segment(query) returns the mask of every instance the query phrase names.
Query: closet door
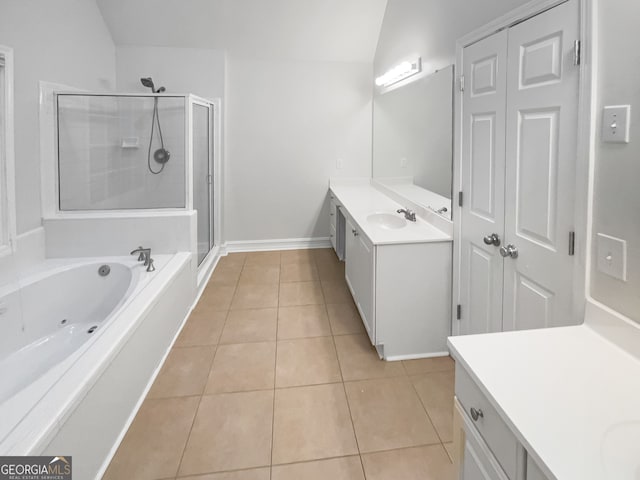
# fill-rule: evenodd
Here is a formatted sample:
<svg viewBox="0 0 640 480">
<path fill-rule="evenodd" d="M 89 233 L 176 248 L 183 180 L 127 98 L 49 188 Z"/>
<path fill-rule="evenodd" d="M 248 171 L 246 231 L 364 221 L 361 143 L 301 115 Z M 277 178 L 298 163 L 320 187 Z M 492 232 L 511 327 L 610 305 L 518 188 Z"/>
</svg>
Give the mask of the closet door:
<svg viewBox="0 0 640 480">
<path fill-rule="evenodd" d="M 508 54 L 505 203 L 505 233 L 502 254 L 508 254 L 509 245 L 518 252 L 505 257 L 504 280 L 503 330 L 546 327 L 571 323 L 574 256 L 569 256 L 569 236 L 574 227 L 574 206 L 579 68 L 574 62 L 574 41 L 579 39 L 578 0 L 572 0 L 508 29 Z"/>
<path fill-rule="evenodd" d="M 460 334 L 493 332 L 502 330 L 503 259 L 499 254 L 498 240 L 491 244 L 491 238 L 502 239 L 504 231 L 505 119 L 507 56 L 507 31 L 504 30 L 465 48 L 463 52 L 463 73 L 465 80 L 462 107 L 462 133 L 463 137 L 461 174 L 464 199 L 461 213 L 460 284 L 460 297 L 463 309 L 460 327 Z"/>
</svg>

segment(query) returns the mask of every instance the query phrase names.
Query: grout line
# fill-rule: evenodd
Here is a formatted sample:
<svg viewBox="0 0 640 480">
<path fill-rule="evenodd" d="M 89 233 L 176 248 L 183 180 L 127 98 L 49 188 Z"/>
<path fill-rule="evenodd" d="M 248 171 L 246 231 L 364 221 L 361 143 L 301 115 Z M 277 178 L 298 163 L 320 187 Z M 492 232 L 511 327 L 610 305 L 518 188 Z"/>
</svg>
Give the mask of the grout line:
<svg viewBox="0 0 640 480">
<path fill-rule="evenodd" d="M 417 390 L 415 385 L 410 376 L 409 375 L 408 379 L 423 409 L 426 414 L 429 421 L 437 436 L 440 441 L 440 445 L 444 443 L 431 417 L 426 406 Z"/>
<path fill-rule="evenodd" d="M 185 453 L 190 440 L 197 416 L 199 412 L 203 397 L 205 396 L 205 392 L 212 372 L 216 356 L 218 355 L 219 347 L 218 343 L 215 348 L 214 354 L 209 367 L 209 373 L 207 377 L 207 380 L 198 401 L 198 405 L 188 433 L 186 442 L 184 444 L 177 471 L 176 476 L 179 474 L 184 458 Z M 218 342 L 219 342 L 227 322 L 232 303 L 236 293 L 239 280 L 239 276 L 234 288 L 234 291 L 231 297 L 231 301 L 227 310 L 223 324 L 218 337 Z M 205 289 L 210 285 L 211 281 L 210 279 L 208 283 L 205 287 Z M 244 268 L 244 262 L 241 270 Z"/>
<path fill-rule="evenodd" d="M 272 479 L 273 453 L 274 449 L 275 427 L 275 413 L 276 391 L 277 371 L 278 349 L 278 336 L 279 320 L 280 300 L 279 302 L 281 279 L 281 264 L 280 266 L 279 277 L 276 301 L 276 324 L 275 347 L 274 369 L 273 380 L 273 391 L 272 414 L 272 426 L 271 445 L 270 454 L 269 477 L 270 480 Z M 280 252 L 280 260 L 283 258 Z"/>
</svg>

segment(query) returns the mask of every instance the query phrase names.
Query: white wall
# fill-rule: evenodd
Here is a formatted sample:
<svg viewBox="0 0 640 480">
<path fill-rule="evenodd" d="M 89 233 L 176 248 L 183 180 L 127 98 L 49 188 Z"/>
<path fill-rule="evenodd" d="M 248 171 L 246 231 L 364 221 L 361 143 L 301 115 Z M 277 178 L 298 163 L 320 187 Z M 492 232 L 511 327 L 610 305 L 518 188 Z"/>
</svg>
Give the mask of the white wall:
<svg viewBox="0 0 640 480">
<path fill-rule="evenodd" d="M 377 76 L 402 61 L 419 55 L 422 57 L 425 75 L 453 63 L 455 58 L 455 43 L 457 39 L 503 14 L 527 2 L 529 0 L 483 0 L 483 2 L 464 0 L 388 0 L 375 57 L 374 72 Z"/>
<path fill-rule="evenodd" d="M 22 233 L 39 226 L 41 222 L 39 150 L 38 138 L 39 126 L 38 117 L 39 81 L 44 80 L 90 90 L 112 90 L 115 86 L 115 49 L 112 39 L 94 0 L 0 0 L 0 44 L 14 48 L 15 74 L 15 133 L 17 224 L 18 233 Z"/>
<path fill-rule="evenodd" d="M 219 50 L 187 48 L 155 47 L 137 46 L 118 46 L 116 51 L 117 67 L 117 87 L 120 92 L 142 92 L 149 93 L 149 89 L 141 85 L 140 77 L 152 77 L 156 87 L 164 86 L 168 93 L 191 93 L 210 99 L 224 97 L 225 65 L 225 53 Z M 189 28 L 184 23 L 180 28 Z"/>
<path fill-rule="evenodd" d="M 640 189 L 638 185 L 640 177 L 640 52 L 637 47 L 640 42 L 640 33 L 636 22 L 640 15 L 640 2 L 634 1 L 611 2 L 600 2 L 599 21 L 599 82 L 596 139 L 596 164 L 594 202 L 591 294 L 597 299 L 635 320 L 640 322 Z M 598 232 L 627 240 L 627 282 L 621 281 L 597 271 L 597 245 L 595 236 Z M 631 144 L 601 143 L 601 115 L 603 105 L 631 104 Z"/>
<path fill-rule="evenodd" d="M 371 109 L 372 87 L 371 64 L 365 63 L 265 61 L 229 55 L 227 66 L 227 101 L 224 236 L 231 241 L 328 237 L 328 217 L 325 204 L 329 178 L 333 176 L 371 176 Z M 337 159 L 342 159 L 343 168 L 337 169 Z"/>
</svg>

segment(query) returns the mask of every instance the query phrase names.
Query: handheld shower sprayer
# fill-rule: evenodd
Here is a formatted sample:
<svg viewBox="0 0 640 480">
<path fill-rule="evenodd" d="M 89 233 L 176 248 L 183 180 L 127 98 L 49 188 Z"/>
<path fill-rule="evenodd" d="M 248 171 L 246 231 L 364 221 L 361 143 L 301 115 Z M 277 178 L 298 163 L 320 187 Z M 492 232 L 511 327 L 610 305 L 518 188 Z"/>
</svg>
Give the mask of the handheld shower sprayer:
<svg viewBox="0 0 640 480">
<path fill-rule="evenodd" d="M 152 119 L 151 132 L 148 150 L 148 169 L 153 174 L 158 174 L 162 172 L 166 164 L 170 158 L 170 153 L 164 146 L 163 136 L 160 123 L 158 108 L 158 97 L 154 95 L 154 107 Z M 161 165 L 160 170 L 153 170 L 151 163 L 151 151 L 155 127 L 156 123 L 157 123 L 161 146 L 162 147 L 158 149 L 153 153 L 153 157 L 156 162 Z M 143 86 L 151 89 L 152 93 L 161 93 L 166 91 L 165 87 L 161 86 L 156 91 L 154 83 L 151 77 L 145 77 L 140 79 Z"/>
</svg>

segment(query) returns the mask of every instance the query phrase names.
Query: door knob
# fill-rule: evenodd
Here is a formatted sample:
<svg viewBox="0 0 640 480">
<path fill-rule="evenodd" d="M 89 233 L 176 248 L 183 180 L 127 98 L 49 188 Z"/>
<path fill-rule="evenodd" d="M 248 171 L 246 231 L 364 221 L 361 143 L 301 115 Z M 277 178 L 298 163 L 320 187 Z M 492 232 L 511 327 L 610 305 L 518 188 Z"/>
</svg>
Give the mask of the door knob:
<svg viewBox="0 0 640 480">
<path fill-rule="evenodd" d="M 510 257 L 514 259 L 518 258 L 518 249 L 514 245 L 510 244 L 509 245 L 501 247 L 500 250 L 500 255 L 503 257 Z"/>
<path fill-rule="evenodd" d="M 492 245 L 498 247 L 500 246 L 501 242 L 499 235 L 495 233 L 490 234 L 492 235 L 485 236 L 483 240 L 486 245 Z"/>
<path fill-rule="evenodd" d="M 483 418 L 485 416 L 484 415 L 481 409 L 477 409 L 472 407 L 471 409 L 470 407 L 470 413 L 474 421 L 478 421 L 479 418 Z"/>
</svg>

